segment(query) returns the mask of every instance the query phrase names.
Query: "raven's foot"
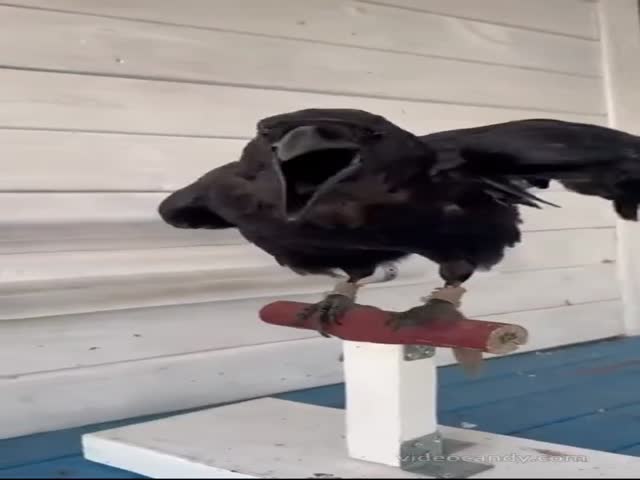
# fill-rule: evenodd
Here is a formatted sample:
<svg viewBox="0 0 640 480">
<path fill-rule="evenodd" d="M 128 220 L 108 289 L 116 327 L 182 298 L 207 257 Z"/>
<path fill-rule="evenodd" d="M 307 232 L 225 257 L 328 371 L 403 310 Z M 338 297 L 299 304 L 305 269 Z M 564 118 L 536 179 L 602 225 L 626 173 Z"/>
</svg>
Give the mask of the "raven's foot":
<svg viewBox="0 0 640 480">
<path fill-rule="evenodd" d="M 418 327 L 426 326 L 432 321 L 437 319 L 452 320 L 456 320 L 464 317 L 454 305 L 447 301 L 436 299 L 431 299 L 424 305 L 414 307 L 406 311 L 396 313 L 387 321 L 387 325 L 396 330 L 403 328 Z"/>
<path fill-rule="evenodd" d="M 447 286 L 435 290 L 430 296 L 422 299 L 427 303 L 404 312 L 396 313 L 387 323 L 395 330 L 401 328 L 426 326 L 431 321 L 436 319 L 443 320 L 455 320 L 465 318 L 459 310 L 461 299 L 466 290 L 459 286 Z M 452 351 L 455 358 L 468 376 L 474 377 L 481 371 L 483 364 L 483 351 L 465 348 L 453 347 Z"/>
<path fill-rule="evenodd" d="M 333 324 L 341 325 L 340 321 L 349 308 L 351 308 L 355 303 L 353 299 L 347 296 L 339 294 L 330 294 L 321 301 L 317 303 L 308 306 L 298 314 L 298 319 L 301 323 L 305 322 L 317 314 L 318 316 L 316 330 L 325 337 L 331 336 L 325 332 L 327 327 Z"/>
<path fill-rule="evenodd" d="M 349 282 L 345 282 L 337 285 L 334 290 L 321 301 L 317 303 L 310 305 L 301 311 L 298 315 L 298 322 L 303 323 L 318 314 L 317 329 L 320 334 L 325 337 L 330 337 L 326 332 L 327 327 L 333 324 L 341 325 L 341 320 L 349 309 L 355 305 L 355 300 L 358 287 L 355 283 Z"/>
<path fill-rule="evenodd" d="M 466 290 L 460 286 L 448 286 L 436 289 L 430 296 L 422 299 L 426 304 L 414 307 L 406 311 L 394 314 L 387 324 L 395 330 L 406 327 L 418 327 L 426 325 L 431 321 L 436 319 L 453 320 L 464 318 L 458 309 L 461 303 L 460 300 Z"/>
</svg>

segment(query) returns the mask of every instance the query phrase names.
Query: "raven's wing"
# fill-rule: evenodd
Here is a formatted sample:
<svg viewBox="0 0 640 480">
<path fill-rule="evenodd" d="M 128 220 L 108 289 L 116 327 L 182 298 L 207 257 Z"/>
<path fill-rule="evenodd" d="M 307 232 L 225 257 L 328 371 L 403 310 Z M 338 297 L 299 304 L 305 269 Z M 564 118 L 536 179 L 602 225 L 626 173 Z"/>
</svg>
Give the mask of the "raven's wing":
<svg viewBox="0 0 640 480">
<path fill-rule="evenodd" d="M 547 187 L 551 181 L 557 181 L 575 192 L 588 195 L 595 195 L 614 201 L 619 214 L 626 218 L 619 209 L 622 203 L 634 212 L 640 202 L 640 139 L 634 135 L 601 126 L 544 119 L 532 119 L 436 133 L 420 137 L 422 141 L 438 152 L 438 159 L 431 173 L 436 176 L 456 172 L 484 183 L 488 192 L 517 203 L 537 206 L 545 201 L 528 192 L 533 187 Z"/>
</svg>

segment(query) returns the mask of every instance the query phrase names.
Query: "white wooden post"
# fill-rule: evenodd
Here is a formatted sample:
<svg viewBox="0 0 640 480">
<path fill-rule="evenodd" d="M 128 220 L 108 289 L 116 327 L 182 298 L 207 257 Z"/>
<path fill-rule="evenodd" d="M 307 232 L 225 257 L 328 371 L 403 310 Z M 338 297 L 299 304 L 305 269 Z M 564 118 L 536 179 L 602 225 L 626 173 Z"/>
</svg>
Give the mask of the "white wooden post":
<svg viewBox="0 0 640 480">
<path fill-rule="evenodd" d="M 437 433 L 436 399 L 437 385 L 437 370 L 433 358 L 406 360 L 404 346 L 363 343 L 344 341 L 344 370 L 346 385 L 346 434 L 348 453 L 352 458 L 400 467 L 403 443 Z"/>
<path fill-rule="evenodd" d="M 603 69 L 609 126 L 640 135 L 640 21 L 637 0 L 601 0 L 598 2 L 603 62 Z M 625 333 L 632 335 L 640 334 L 640 223 L 618 220 L 617 228 L 618 240 L 618 265 L 622 296 L 624 305 Z"/>
</svg>

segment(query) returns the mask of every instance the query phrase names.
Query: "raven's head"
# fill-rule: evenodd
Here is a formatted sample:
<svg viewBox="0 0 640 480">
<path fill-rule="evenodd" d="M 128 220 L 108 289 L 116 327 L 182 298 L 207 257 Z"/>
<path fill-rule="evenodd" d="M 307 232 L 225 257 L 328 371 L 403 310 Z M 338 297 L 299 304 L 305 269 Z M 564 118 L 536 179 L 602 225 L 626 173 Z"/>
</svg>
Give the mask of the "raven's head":
<svg viewBox="0 0 640 480">
<path fill-rule="evenodd" d="M 282 185 L 284 209 L 284 213 L 288 221 L 299 221 L 316 202 L 331 192 L 336 185 L 358 173 L 362 167 L 362 151 L 380 138 L 381 134 L 376 128 L 385 119 L 369 113 L 357 110 L 339 109 L 310 109 L 268 117 L 257 123 L 258 135 L 270 145 L 273 153 L 271 160 Z"/>
</svg>

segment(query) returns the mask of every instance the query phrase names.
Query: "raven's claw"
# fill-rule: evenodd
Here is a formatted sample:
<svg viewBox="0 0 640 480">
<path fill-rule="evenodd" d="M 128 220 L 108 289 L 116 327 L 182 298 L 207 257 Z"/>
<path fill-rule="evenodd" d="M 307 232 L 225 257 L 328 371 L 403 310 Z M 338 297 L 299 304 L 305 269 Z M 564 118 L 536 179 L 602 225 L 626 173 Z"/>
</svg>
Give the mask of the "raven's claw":
<svg viewBox="0 0 640 480">
<path fill-rule="evenodd" d="M 347 295 L 337 294 L 330 294 L 321 301 L 308 306 L 298 314 L 297 318 L 300 323 L 304 323 L 312 317 L 317 314 L 319 315 L 317 329 L 322 336 L 326 337 L 330 337 L 326 332 L 326 328 L 332 324 L 340 325 L 344 315 L 354 304 L 354 300 Z"/>
<path fill-rule="evenodd" d="M 423 305 L 417 306 L 403 312 L 396 313 L 386 322 L 393 330 L 397 330 L 401 328 L 419 327 L 427 325 L 433 320 L 438 319 L 446 319 L 455 320 L 464 317 L 452 303 L 443 300 L 433 299 Z"/>
</svg>

